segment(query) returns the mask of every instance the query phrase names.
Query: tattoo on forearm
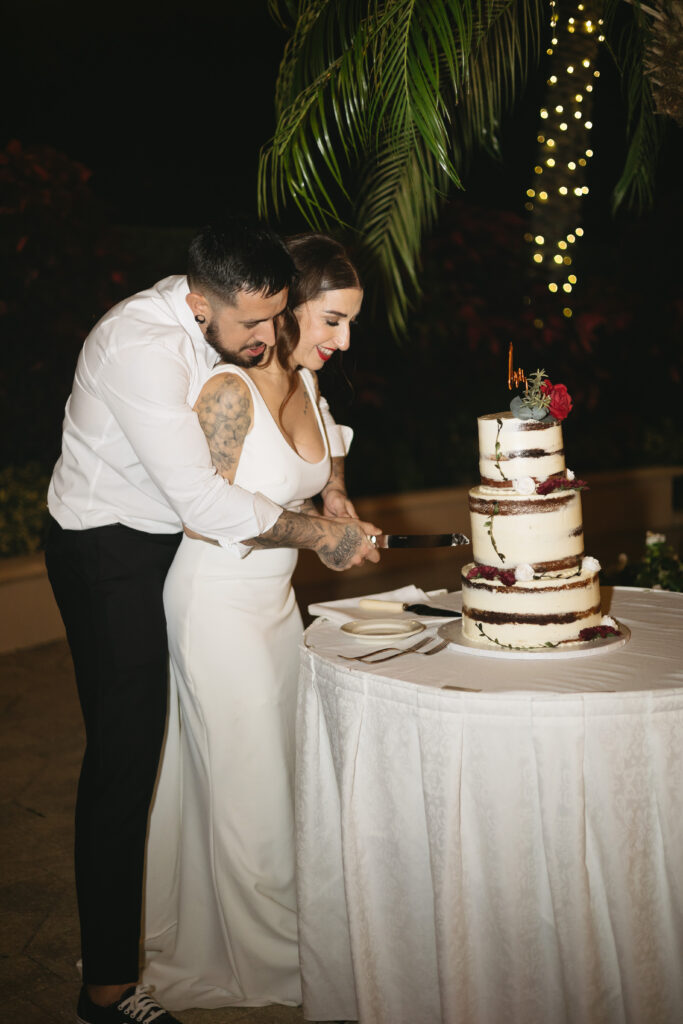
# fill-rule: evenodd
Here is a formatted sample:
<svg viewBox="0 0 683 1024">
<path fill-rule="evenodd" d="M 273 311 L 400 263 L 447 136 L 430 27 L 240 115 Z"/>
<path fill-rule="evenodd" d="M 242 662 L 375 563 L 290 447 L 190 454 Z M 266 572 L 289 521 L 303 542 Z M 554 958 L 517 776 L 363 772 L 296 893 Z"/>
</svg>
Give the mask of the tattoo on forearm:
<svg viewBox="0 0 683 1024">
<path fill-rule="evenodd" d="M 210 448 L 212 462 L 219 472 L 226 475 L 234 471 L 238 463 L 245 438 L 251 426 L 250 402 L 242 381 L 226 373 L 221 379 L 221 386 L 201 395 L 196 405 L 196 412 Z"/>
<path fill-rule="evenodd" d="M 324 562 L 334 568 L 346 565 L 360 547 L 363 542 L 358 530 L 349 525 L 345 526 L 341 535 L 331 543 L 332 539 L 329 535 L 329 521 L 295 513 L 284 511 L 269 531 L 247 542 L 255 548 L 310 548 L 316 551 Z"/>
<path fill-rule="evenodd" d="M 329 479 L 321 493 L 324 497 L 326 491 L 338 489 L 345 494 L 346 490 L 344 470 L 344 457 L 333 457 L 331 460 L 331 470 Z"/>
<path fill-rule="evenodd" d="M 254 547 L 263 548 L 276 548 L 285 547 L 300 548 L 315 547 L 316 542 L 319 542 L 323 535 L 323 523 L 315 520 L 310 517 L 290 512 L 285 510 L 269 530 L 248 542 Z"/>
</svg>

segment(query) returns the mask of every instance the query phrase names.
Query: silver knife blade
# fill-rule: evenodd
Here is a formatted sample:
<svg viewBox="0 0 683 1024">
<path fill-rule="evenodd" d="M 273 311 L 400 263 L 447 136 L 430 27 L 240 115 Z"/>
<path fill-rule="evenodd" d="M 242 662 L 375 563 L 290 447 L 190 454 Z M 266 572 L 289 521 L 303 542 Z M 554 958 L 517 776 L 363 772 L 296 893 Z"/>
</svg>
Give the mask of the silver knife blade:
<svg viewBox="0 0 683 1024">
<path fill-rule="evenodd" d="M 463 534 L 457 533 L 449 533 L 447 534 L 431 534 L 415 535 L 385 534 L 370 536 L 368 538 L 374 546 L 381 549 L 398 548 L 424 548 L 457 546 L 469 544 L 471 540 Z"/>
</svg>

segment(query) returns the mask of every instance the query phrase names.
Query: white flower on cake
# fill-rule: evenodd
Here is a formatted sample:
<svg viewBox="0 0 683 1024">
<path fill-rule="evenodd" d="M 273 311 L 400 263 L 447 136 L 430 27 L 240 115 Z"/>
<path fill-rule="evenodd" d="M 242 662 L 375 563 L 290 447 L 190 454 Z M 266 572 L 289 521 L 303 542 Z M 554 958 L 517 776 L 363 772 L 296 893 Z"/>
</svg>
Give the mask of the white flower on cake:
<svg viewBox="0 0 683 1024">
<path fill-rule="evenodd" d="M 521 582 L 527 582 L 533 580 L 534 574 L 532 566 L 526 563 L 522 563 L 516 567 L 514 573 L 516 581 Z"/>
<path fill-rule="evenodd" d="M 575 474 L 572 470 L 567 468 L 566 471 L 566 478 L 571 481 L 575 479 Z"/>
<path fill-rule="evenodd" d="M 535 493 L 536 488 L 533 478 L 526 476 L 518 478 L 513 481 L 513 485 L 516 492 L 520 494 L 529 495 Z"/>
<path fill-rule="evenodd" d="M 610 627 L 615 629 L 618 628 L 615 620 L 611 617 L 607 615 L 603 615 L 600 622 L 600 626 Z"/>
<path fill-rule="evenodd" d="M 582 559 L 581 568 L 582 572 L 598 572 L 601 570 L 601 566 L 598 560 L 591 556 L 587 556 Z"/>
<path fill-rule="evenodd" d="M 647 531 L 646 534 L 646 545 L 649 546 L 660 543 L 666 543 L 666 537 L 664 534 Z"/>
</svg>

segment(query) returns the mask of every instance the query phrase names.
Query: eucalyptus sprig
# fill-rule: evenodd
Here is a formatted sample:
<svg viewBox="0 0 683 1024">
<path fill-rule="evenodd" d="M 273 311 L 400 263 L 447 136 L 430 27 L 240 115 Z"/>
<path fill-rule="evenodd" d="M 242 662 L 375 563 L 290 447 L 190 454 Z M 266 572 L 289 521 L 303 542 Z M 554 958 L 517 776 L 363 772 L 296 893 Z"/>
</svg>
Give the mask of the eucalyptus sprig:
<svg viewBox="0 0 683 1024">
<path fill-rule="evenodd" d="M 520 396 L 522 404 L 526 407 L 531 408 L 539 408 L 545 410 L 549 409 L 551 397 L 549 393 L 547 394 L 542 391 L 543 382 L 549 378 L 544 369 L 538 369 L 528 377 L 528 387 L 524 393 Z"/>
<path fill-rule="evenodd" d="M 526 390 L 520 395 L 514 397 L 510 404 L 510 410 L 516 418 L 524 420 L 544 420 L 549 414 L 549 409 L 551 402 L 551 387 L 544 390 L 543 385 L 547 379 L 547 375 L 544 369 L 537 369 L 534 373 L 530 374 L 527 380 Z"/>
</svg>

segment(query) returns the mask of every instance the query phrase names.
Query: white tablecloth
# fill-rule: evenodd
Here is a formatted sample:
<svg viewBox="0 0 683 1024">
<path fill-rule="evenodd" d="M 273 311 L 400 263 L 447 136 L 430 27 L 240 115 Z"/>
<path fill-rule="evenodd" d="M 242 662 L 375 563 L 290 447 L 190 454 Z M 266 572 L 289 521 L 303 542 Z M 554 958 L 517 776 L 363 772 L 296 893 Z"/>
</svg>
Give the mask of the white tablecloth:
<svg viewBox="0 0 683 1024">
<path fill-rule="evenodd" d="M 302 658 L 298 737 L 297 792 L 300 935 L 305 1017 L 315 1020 L 359 1019 L 369 1024 L 682 1024 L 683 1008 L 683 595 L 620 588 L 604 595 L 611 613 L 633 633 L 626 647 L 585 658 L 511 661 L 477 657 L 448 649 L 429 659 L 415 653 L 374 668 L 338 659 L 337 654 L 369 648 L 321 619 L 307 630 Z M 482 688 L 477 694 L 439 689 L 448 684 Z"/>
</svg>

